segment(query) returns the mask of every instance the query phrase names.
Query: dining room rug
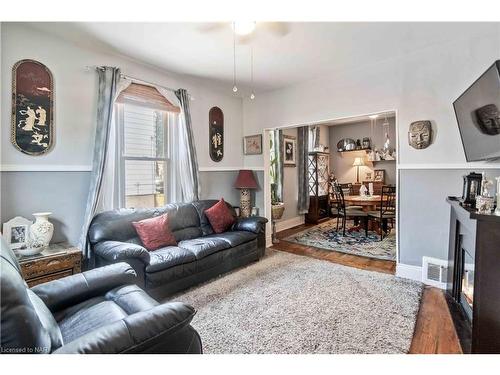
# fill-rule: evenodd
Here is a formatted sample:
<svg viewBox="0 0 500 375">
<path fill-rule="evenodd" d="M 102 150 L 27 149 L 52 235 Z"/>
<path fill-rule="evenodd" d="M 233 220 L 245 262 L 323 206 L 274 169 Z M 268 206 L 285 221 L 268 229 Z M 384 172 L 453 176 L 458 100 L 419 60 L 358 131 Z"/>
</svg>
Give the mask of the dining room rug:
<svg viewBox="0 0 500 375">
<path fill-rule="evenodd" d="M 421 283 L 377 272 L 362 270 L 308 257 L 268 249 L 264 258 L 257 262 L 169 298 L 173 301 L 180 301 L 191 305 L 198 311 L 190 324 L 199 332 L 205 354 L 245 353 L 292 354 L 325 353 L 337 354 L 354 353 L 407 353 L 410 347 L 421 298 L 422 287 Z"/>
<path fill-rule="evenodd" d="M 327 250 L 331 250 L 354 255 L 378 259 L 395 261 L 396 257 L 396 239 L 394 230 L 380 242 L 380 235 L 373 231 L 369 231 L 367 237 L 364 230 L 348 232 L 343 237 L 342 230 L 336 231 L 335 220 L 331 220 L 287 237 L 282 240 L 286 241 L 311 246 Z"/>
</svg>

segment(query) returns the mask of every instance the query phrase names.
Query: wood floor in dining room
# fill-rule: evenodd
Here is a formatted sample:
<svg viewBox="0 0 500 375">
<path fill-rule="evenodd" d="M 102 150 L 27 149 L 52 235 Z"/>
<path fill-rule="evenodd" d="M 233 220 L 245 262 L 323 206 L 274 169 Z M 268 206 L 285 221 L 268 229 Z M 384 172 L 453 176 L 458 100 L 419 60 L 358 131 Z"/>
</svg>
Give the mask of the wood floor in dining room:
<svg viewBox="0 0 500 375">
<path fill-rule="evenodd" d="M 443 291 L 437 288 L 425 286 L 423 292 L 413 338 L 409 353 L 414 354 L 463 354 L 462 349 Z M 280 242 L 272 245 L 272 249 L 310 257 L 361 269 L 391 274 L 395 274 L 396 262 L 369 258 L 337 252 L 289 242 L 282 239 L 314 226 L 310 224 L 304 224 L 299 226 L 278 232 L 277 236 Z"/>
</svg>

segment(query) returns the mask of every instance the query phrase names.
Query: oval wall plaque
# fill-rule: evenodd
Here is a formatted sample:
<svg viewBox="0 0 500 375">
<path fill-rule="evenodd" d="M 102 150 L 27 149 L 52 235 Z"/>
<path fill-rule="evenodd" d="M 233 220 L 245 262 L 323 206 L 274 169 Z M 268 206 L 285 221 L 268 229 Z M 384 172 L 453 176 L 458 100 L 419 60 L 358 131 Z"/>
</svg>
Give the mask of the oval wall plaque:
<svg viewBox="0 0 500 375">
<path fill-rule="evenodd" d="M 51 149 L 53 142 L 53 76 L 49 69 L 43 64 L 37 61 L 28 59 L 19 61 L 13 66 L 12 85 L 12 111 L 11 142 L 17 149 L 26 154 L 33 155 L 41 155 L 47 152 Z"/>
<path fill-rule="evenodd" d="M 212 107 L 209 112 L 209 153 L 212 160 L 216 162 L 220 162 L 223 158 L 224 152 L 224 127 L 223 129 L 224 121 L 223 114 L 222 110 L 218 107 Z"/>
</svg>

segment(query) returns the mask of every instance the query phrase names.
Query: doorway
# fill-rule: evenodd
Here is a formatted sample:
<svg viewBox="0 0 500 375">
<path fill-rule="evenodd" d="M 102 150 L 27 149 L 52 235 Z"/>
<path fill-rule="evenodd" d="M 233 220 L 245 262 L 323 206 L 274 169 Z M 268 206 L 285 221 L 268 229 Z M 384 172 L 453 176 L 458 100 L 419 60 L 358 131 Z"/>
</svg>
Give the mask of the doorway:
<svg viewBox="0 0 500 375">
<path fill-rule="evenodd" d="M 293 166 L 284 167 L 283 199 L 284 211 L 282 218 L 274 221 L 280 243 L 272 246 L 286 251 L 286 246 L 302 253 L 313 254 L 318 257 L 338 262 L 342 259 L 351 265 L 366 268 L 367 263 L 373 265 L 374 270 L 393 273 L 398 259 L 398 177 L 397 170 L 398 150 L 397 111 L 390 110 L 344 118 L 319 121 L 308 124 L 309 132 L 308 148 L 309 156 L 307 176 L 310 189 L 309 194 L 310 210 L 304 215 L 298 215 L 296 209 L 297 200 L 296 193 L 298 183 L 296 171 Z M 332 189 L 341 185 L 345 206 L 355 206 L 363 212 L 369 213 L 369 218 L 346 215 L 338 215 L 338 196 Z M 299 125 L 266 129 L 264 133 L 265 144 L 269 145 L 276 138 L 274 134 L 279 131 L 284 139 L 293 139 Z M 266 173 L 266 211 L 270 220 L 272 210 L 271 197 L 275 195 L 271 187 L 272 174 Z M 270 158 L 275 150 L 265 149 L 264 154 L 265 171 L 270 171 L 275 162 Z M 388 213 L 384 203 L 393 192 L 392 212 Z"/>
</svg>

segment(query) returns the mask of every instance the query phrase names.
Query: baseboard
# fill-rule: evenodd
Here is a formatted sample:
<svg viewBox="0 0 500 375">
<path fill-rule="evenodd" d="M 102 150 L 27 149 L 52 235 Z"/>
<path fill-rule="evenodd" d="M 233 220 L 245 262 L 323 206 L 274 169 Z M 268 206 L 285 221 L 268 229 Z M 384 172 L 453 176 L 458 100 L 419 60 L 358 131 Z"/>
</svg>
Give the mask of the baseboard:
<svg viewBox="0 0 500 375">
<path fill-rule="evenodd" d="M 422 267 L 418 266 L 409 265 L 401 263 L 397 263 L 396 266 L 396 276 L 399 277 L 418 281 L 422 281 Z"/>
<path fill-rule="evenodd" d="M 276 231 L 278 232 L 295 227 L 301 225 L 305 223 L 305 219 L 303 214 L 299 216 L 293 217 L 292 218 L 276 222 Z"/>
</svg>

